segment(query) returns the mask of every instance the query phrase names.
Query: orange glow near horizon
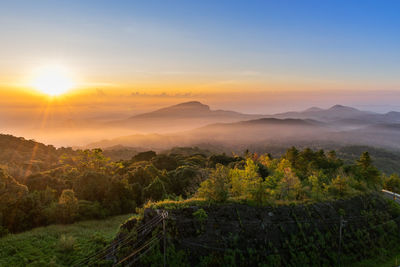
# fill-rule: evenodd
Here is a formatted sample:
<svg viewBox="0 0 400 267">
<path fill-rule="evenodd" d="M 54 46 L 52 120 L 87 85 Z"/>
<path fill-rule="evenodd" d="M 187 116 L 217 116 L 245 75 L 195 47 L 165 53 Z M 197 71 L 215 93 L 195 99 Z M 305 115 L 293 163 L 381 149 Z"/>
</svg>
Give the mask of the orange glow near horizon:
<svg viewBox="0 0 400 267">
<path fill-rule="evenodd" d="M 35 88 L 35 89 L 43 94 L 54 97 L 62 95 L 73 89 L 76 85 L 71 76 L 69 72 L 62 66 L 55 65 L 53 66 L 48 66 L 42 67 L 36 70 L 31 81 L 31 86 Z"/>
</svg>

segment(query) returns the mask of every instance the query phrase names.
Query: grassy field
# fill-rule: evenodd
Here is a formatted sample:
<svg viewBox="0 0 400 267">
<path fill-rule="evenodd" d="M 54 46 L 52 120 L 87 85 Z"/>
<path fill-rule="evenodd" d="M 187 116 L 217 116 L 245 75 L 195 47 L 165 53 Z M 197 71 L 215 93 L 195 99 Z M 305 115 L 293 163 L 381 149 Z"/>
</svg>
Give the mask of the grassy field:
<svg viewBox="0 0 400 267">
<path fill-rule="evenodd" d="M 123 215 L 100 220 L 84 221 L 69 225 L 53 225 L 34 229 L 23 233 L 10 235 L 0 239 L 0 267 L 17 266 L 69 266 L 79 260 L 86 257 L 97 250 L 102 248 L 113 239 L 118 230 L 120 225 L 133 215 Z"/>
<path fill-rule="evenodd" d="M 400 266 L 400 248 L 397 248 L 395 252 L 388 255 L 383 255 L 380 257 L 364 260 L 357 263 L 355 263 L 351 266 L 358 267 L 378 267 L 376 266 L 383 267 L 395 267 Z"/>
</svg>

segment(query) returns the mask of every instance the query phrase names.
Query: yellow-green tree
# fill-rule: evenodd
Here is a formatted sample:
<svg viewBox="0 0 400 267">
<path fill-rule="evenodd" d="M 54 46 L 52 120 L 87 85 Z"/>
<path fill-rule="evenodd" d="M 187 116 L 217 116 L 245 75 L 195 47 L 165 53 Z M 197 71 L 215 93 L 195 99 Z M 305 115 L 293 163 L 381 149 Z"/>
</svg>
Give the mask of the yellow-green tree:
<svg viewBox="0 0 400 267">
<path fill-rule="evenodd" d="M 310 183 L 311 187 L 311 193 L 313 198 L 317 200 L 321 200 L 323 198 L 324 192 L 324 188 L 325 184 L 322 181 L 322 179 L 316 175 L 312 175 L 308 177 L 308 182 Z"/>
<path fill-rule="evenodd" d="M 349 192 L 349 187 L 348 180 L 346 177 L 339 175 L 334 179 L 333 179 L 331 183 L 328 188 L 329 193 L 333 194 L 331 195 L 342 197 L 348 194 Z"/>
<path fill-rule="evenodd" d="M 280 197 L 283 199 L 295 199 L 301 186 L 300 180 L 299 179 L 293 171 L 292 172 L 291 163 L 286 159 L 282 159 L 278 166 L 277 171 L 281 173 L 282 174 L 282 178 L 281 179 L 278 183 L 278 187 L 280 191 Z"/>
<path fill-rule="evenodd" d="M 227 200 L 229 196 L 230 181 L 229 176 L 229 169 L 221 164 L 217 164 L 216 169 L 212 171 L 208 179 L 202 182 L 199 189 L 197 193 L 199 197 L 203 197 L 208 200 L 219 202 L 223 202 Z"/>
<path fill-rule="evenodd" d="M 231 190 L 232 195 L 238 197 L 252 200 L 258 203 L 263 202 L 267 196 L 267 186 L 261 177 L 258 170 L 259 167 L 257 165 L 252 159 L 248 158 L 245 166 L 244 170 L 238 169 L 234 169 L 230 171 L 231 181 L 232 185 Z"/>
<path fill-rule="evenodd" d="M 246 162 L 245 169 L 243 170 L 235 168 L 231 170 L 230 174 L 232 183 L 232 187 L 231 189 L 232 195 L 238 197 L 243 196 L 247 197 L 252 188 L 259 182 L 261 178 L 258 173 L 258 167 L 252 159 L 248 158 Z"/>
</svg>

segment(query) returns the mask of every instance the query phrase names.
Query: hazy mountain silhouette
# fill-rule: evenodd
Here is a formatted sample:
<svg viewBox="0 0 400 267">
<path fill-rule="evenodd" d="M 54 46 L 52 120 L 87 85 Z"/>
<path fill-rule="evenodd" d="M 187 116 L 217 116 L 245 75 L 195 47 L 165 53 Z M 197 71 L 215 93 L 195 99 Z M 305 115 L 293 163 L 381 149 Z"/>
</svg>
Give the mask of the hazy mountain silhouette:
<svg viewBox="0 0 400 267">
<path fill-rule="evenodd" d="M 212 110 L 209 106 L 197 101 L 191 101 L 159 109 L 154 111 L 133 116 L 126 115 L 126 119 L 108 121 L 75 117 L 65 121 L 56 114 L 50 116 L 34 130 L 30 125 L 20 124 L 27 129 L 18 130 L 17 134 L 59 146 L 82 146 L 100 139 L 109 141 L 96 142 L 97 146 L 106 147 L 116 145 L 140 147 L 166 147 L 180 145 L 189 145 L 206 142 L 223 143 L 229 145 L 240 144 L 244 145 L 251 142 L 287 142 L 295 140 L 306 139 L 313 141 L 329 141 L 353 143 L 371 145 L 381 145 L 398 147 L 400 142 L 396 143 L 400 131 L 393 124 L 400 124 L 400 112 L 393 111 L 383 114 L 360 110 L 352 107 L 337 105 L 324 109 L 317 107 L 312 107 L 303 111 L 295 111 L 270 115 L 248 114 L 225 110 Z M 380 140 L 379 132 L 384 132 L 386 140 Z M 378 135 L 374 139 L 373 134 Z"/>
<path fill-rule="evenodd" d="M 367 111 L 361 111 L 354 108 L 341 105 L 335 105 L 328 109 L 323 109 L 315 107 L 310 108 L 306 110 L 299 112 L 291 112 L 281 113 L 273 115 L 270 117 L 283 118 L 291 118 L 312 119 L 324 121 L 332 121 L 351 118 L 356 118 L 362 116 L 369 115 L 374 113 Z"/>
<path fill-rule="evenodd" d="M 289 118 L 312 119 L 331 123 L 335 126 L 345 125 L 352 125 L 356 126 L 380 123 L 396 123 L 400 122 L 400 112 L 393 111 L 386 113 L 382 114 L 369 111 L 362 111 L 355 108 L 341 105 L 335 105 L 328 109 L 322 109 L 317 107 L 313 107 L 303 111 L 299 112 L 288 112 L 271 115 L 268 117 L 283 118 Z"/>
<path fill-rule="evenodd" d="M 230 111 L 212 110 L 206 105 L 196 101 L 183 103 L 132 117 L 123 122 L 133 127 L 153 128 L 157 134 L 138 134 L 109 139 L 90 144 L 89 147 L 107 147 L 116 145 L 137 146 L 146 147 L 154 149 L 163 149 L 175 146 L 189 146 L 201 144 L 214 145 L 221 145 L 230 147 L 256 144 L 277 143 L 291 145 L 314 142 L 321 144 L 327 143 L 369 145 L 390 148 L 400 148 L 400 124 L 395 123 L 400 119 L 400 112 L 390 112 L 383 114 L 359 110 L 355 108 L 341 105 L 336 105 L 326 109 L 313 107 L 300 112 L 289 112 L 272 115 L 251 115 Z M 161 129 L 169 126 L 169 130 L 178 129 L 165 134 Z M 183 126 L 184 130 L 179 129 Z"/>
<path fill-rule="evenodd" d="M 260 142 L 281 139 L 291 140 L 305 138 L 309 138 L 323 133 L 326 131 L 324 123 L 312 120 L 290 119 L 264 118 L 260 119 L 230 123 L 220 123 L 212 124 L 191 130 L 187 131 L 178 132 L 171 134 L 137 134 L 129 136 L 121 137 L 109 140 L 105 140 L 87 145 L 91 148 L 96 147 L 102 147 L 104 148 L 117 145 L 136 146 L 147 146 L 154 149 L 163 149 L 179 145 L 183 145 L 187 146 L 194 145 L 201 143 L 232 145 L 244 144 L 252 142 Z"/>
<path fill-rule="evenodd" d="M 263 115 L 259 115 L 245 114 L 233 111 L 219 110 L 211 110 L 209 106 L 197 101 L 192 101 L 171 106 L 147 113 L 136 115 L 124 120 L 113 122 L 111 124 L 112 126 L 117 127 L 129 128 L 137 131 L 148 132 L 168 132 L 180 130 L 185 130 L 202 126 L 213 123 L 222 122 L 230 122 L 254 119 L 263 117 Z"/>
</svg>

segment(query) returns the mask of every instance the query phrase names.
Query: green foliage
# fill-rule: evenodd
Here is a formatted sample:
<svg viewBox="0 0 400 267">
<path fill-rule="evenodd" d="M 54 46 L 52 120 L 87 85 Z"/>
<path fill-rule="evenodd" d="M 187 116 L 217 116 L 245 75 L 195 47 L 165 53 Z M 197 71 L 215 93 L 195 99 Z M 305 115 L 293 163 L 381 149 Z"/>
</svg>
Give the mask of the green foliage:
<svg viewBox="0 0 400 267">
<path fill-rule="evenodd" d="M 76 240 L 77 239 L 72 236 L 68 236 L 64 234 L 62 234 L 59 240 L 57 245 L 59 250 L 65 253 L 68 253 L 74 250 L 76 241 Z"/>
<path fill-rule="evenodd" d="M 229 204 L 221 207 L 220 204 L 193 209 L 194 203 L 189 204 L 193 211 L 194 223 L 184 229 L 180 229 L 180 224 L 168 227 L 170 233 L 176 237 L 172 239 L 181 247 L 185 248 L 187 258 L 192 266 L 332 266 L 337 264 L 338 229 L 340 216 L 347 220 L 346 225 L 343 230 L 342 257 L 342 266 L 351 266 L 362 259 L 377 256 L 387 257 L 397 250 L 397 244 L 400 240 L 399 236 L 398 215 L 390 206 L 388 201 L 382 196 L 373 193 L 365 195 L 361 195 L 344 201 L 332 201 L 321 205 L 320 203 L 305 206 L 289 205 L 274 208 L 274 215 L 278 221 L 289 216 L 295 223 L 286 223 L 282 221 L 279 225 L 257 224 L 260 217 L 265 214 L 269 207 L 259 207 L 255 208 Z M 216 219 L 225 223 L 213 225 L 215 232 L 210 229 L 204 232 L 198 223 L 201 218 L 210 218 L 210 222 Z M 188 205 L 181 205 L 182 210 L 170 211 L 171 216 L 187 221 L 191 215 L 186 212 Z M 187 240 L 191 237 L 198 239 L 187 245 L 181 240 Z M 235 237 L 225 233 L 230 230 L 235 231 Z M 147 264 L 160 262 L 155 258 Z M 235 208 L 237 216 L 231 216 Z M 228 212 L 221 212 L 225 207 Z M 303 220 L 310 221 L 304 224 Z M 331 221 L 337 219 L 337 223 Z M 321 216 L 327 217 L 322 220 Z M 238 211 L 240 206 L 240 217 Z"/>
<path fill-rule="evenodd" d="M 200 221 L 201 222 L 202 222 L 208 218 L 208 216 L 205 210 L 201 208 L 199 209 L 192 214 L 196 220 Z"/>
<path fill-rule="evenodd" d="M 201 176 L 201 172 L 196 168 L 191 166 L 183 165 L 185 166 L 180 166 L 174 170 L 168 173 L 168 178 L 166 178 L 166 182 L 168 183 L 169 191 L 174 194 L 183 196 L 187 197 L 192 193 L 196 192 L 202 180 Z"/>
<path fill-rule="evenodd" d="M 174 157 L 162 154 L 163 155 L 159 155 L 153 158 L 152 157 L 152 162 L 155 167 L 160 170 L 165 170 L 170 171 L 175 169 L 178 167 L 178 163 L 176 159 Z"/>
<path fill-rule="evenodd" d="M 0 239 L 0 266 L 71 266 L 78 261 L 104 248 L 115 236 L 121 223 L 130 217 L 130 215 L 123 215 L 95 221 L 84 221 L 69 225 L 54 225 L 35 229 L 18 234 L 10 234 Z"/>
<path fill-rule="evenodd" d="M 104 200 L 106 193 L 109 188 L 111 181 L 111 177 L 105 174 L 91 171 L 87 172 L 83 172 L 80 176 L 76 178 L 74 183 L 73 188 L 79 198 L 90 201 L 98 201 L 100 202 Z"/>
<path fill-rule="evenodd" d="M 211 155 L 209 158 L 209 163 L 210 167 L 214 167 L 218 164 L 221 164 L 227 166 L 228 164 L 242 160 L 242 158 L 237 157 L 233 157 L 227 156 L 224 152 L 223 154 L 219 154 Z"/>
<path fill-rule="evenodd" d="M 398 174 L 393 174 L 388 177 L 389 176 L 383 176 L 383 188 L 385 188 L 385 189 L 393 192 L 400 193 L 400 178 Z"/>
<path fill-rule="evenodd" d="M 258 167 L 253 160 L 249 158 L 246 163 L 244 170 L 236 168 L 231 170 L 230 174 L 231 178 L 231 185 L 232 183 L 231 192 L 232 196 L 250 198 L 254 198 L 257 191 L 260 183 L 262 183 L 262 179 L 259 174 Z"/>
<path fill-rule="evenodd" d="M 285 159 L 282 159 L 282 160 L 278 166 L 277 171 L 278 172 L 282 173 L 282 178 L 279 182 L 278 185 L 278 189 L 280 192 L 280 198 L 283 199 L 291 200 L 296 199 L 299 191 L 300 185 L 300 181 L 299 179 L 289 166 L 289 161 Z"/>
<path fill-rule="evenodd" d="M 156 177 L 151 184 L 150 184 L 145 188 L 144 189 L 144 195 L 146 199 L 150 199 L 156 201 L 157 201 L 161 200 L 165 198 L 167 193 L 163 182 L 161 181 L 159 177 Z"/>
<path fill-rule="evenodd" d="M 74 191 L 70 189 L 65 189 L 62 193 L 59 199 L 58 204 L 58 214 L 61 221 L 65 223 L 73 222 L 75 218 L 78 214 L 79 208 L 78 200 L 75 196 L 75 195 Z"/>
<path fill-rule="evenodd" d="M 202 198 L 190 198 L 192 199 L 180 200 L 165 200 L 158 202 L 152 202 L 150 201 L 143 206 L 143 209 L 149 208 L 154 209 L 160 209 L 171 210 L 194 206 L 204 206 L 208 204 L 208 201 L 207 201 Z"/>
<path fill-rule="evenodd" d="M 102 219 L 106 217 L 106 212 L 99 202 L 94 202 L 83 200 L 79 200 L 78 205 L 79 206 L 78 213 L 79 218 L 83 220 L 92 219 Z"/>
<path fill-rule="evenodd" d="M 55 167 L 58 163 L 60 156 L 64 154 L 68 154 L 71 155 L 77 153 L 70 148 L 60 148 L 56 149 L 54 146 L 41 144 L 32 140 L 27 140 L 21 137 L 16 137 L 9 135 L 0 134 L 0 166 L 5 169 L 8 173 L 18 181 L 21 182 L 28 176 L 32 174 L 45 171 Z"/>
<path fill-rule="evenodd" d="M 227 200 L 229 196 L 229 169 L 222 165 L 218 164 L 215 170 L 213 170 L 208 179 L 202 182 L 198 191 L 198 197 L 204 197 L 206 200 L 218 202 L 223 202 Z"/>
<path fill-rule="evenodd" d="M 153 151 L 145 151 L 147 152 L 143 152 L 139 153 L 133 157 L 131 161 L 135 162 L 144 161 L 149 161 L 155 157 L 156 157 L 156 153 Z"/>
<path fill-rule="evenodd" d="M 132 212 L 141 207 L 150 200 L 163 201 L 166 206 L 171 207 L 178 205 L 175 200 L 194 196 L 203 198 L 202 202 L 217 202 L 238 201 L 254 205 L 269 205 L 323 200 L 335 198 L 343 198 L 383 187 L 400 191 L 400 179 L 396 176 L 382 176 L 373 165 L 372 157 L 366 152 L 353 164 L 344 164 L 334 151 L 326 153 L 322 150 L 315 151 L 308 149 L 300 150 L 292 146 L 282 157 L 273 157 L 269 154 L 258 155 L 247 152 L 245 158 L 223 154 L 215 154 L 195 148 L 189 149 L 183 148 L 172 150 L 167 154 L 157 154 L 153 151 L 141 152 L 130 159 L 113 162 L 99 149 L 74 151 L 66 149 L 45 148 L 57 154 L 58 165 L 41 172 L 36 172 L 18 181 L 2 170 L 0 176 L 0 225 L 4 231 L 15 232 L 53 223 L 69 223 L 79 220 L 94 218 L 103 218 L 107 216 Z"/>
<path fill-rule="evenodd" d="M 344 165 L 343 161 L 339 159 L 333 150 L 326 153 L 322 150 L 316 151 L 307 148 L 301 151 L 292 146 L 281 159 L 273 159 L 269 154 L 261 155 L 247 153 L 247 160 L 242 165 L 239 161 L 232 167 L 223 168 L 217 164 L 215 171 L 212 171 L 208 179 L 201 184 L 197 195 L 206 199 L 219 202 L 227 201 L 228 197 L 244 200 L 260 205 L 278 200 L 282 201 L 304 201 L 308 200 L 319 201 L 332 198 L 343 198 L 357 194 L 361 194 L 370 190 L 380 189 L 382 182 L 382 177 L 378 170 L 374 167 L 368 153 L 363 153 L 355 165 Z M 400 179 L 396 180 L 396 176 L 384 179 L 385 185 L 393 188 L 400 185 Z M 231 169 L 228 174 L 227 168 Z"/>
</svg>

